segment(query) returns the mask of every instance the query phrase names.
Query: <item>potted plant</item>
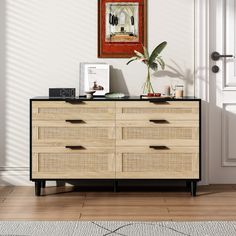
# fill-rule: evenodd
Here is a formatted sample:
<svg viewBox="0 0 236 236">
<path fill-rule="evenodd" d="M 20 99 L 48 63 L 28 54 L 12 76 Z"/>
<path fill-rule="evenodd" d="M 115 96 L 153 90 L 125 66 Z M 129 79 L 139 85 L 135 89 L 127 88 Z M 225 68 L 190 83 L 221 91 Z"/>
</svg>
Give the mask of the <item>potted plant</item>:
<svg viewBox="0 0 236 236">
<path fill-rule="evenodd" d="M 127 62 L 127 66 L 128 65 L 132 62 L 138 60 L 145 64 L 147 67 L 147 77 L 143 87 L 143 93 L 149 95 L 147 96 L 151 96 L 155 95 L 155 92 L 152 85 L 151 81 L 150 70 L 157 71 L 159 67 L 160 66 L 163 71 L 165 68 L 165 63 L 161 56 L 160 55 L 164 48 L 166 47 L 167 43 L 168 42 L 164 41 L 156 47 L 150 55 L 146 47 L 143 46 L 143 51 L 144 51 L 143 55 L 142 53 L 135 50 L 135 52 L 134 50 L 135 56 L 129 59 L 131 60 Z"/>
</svg>

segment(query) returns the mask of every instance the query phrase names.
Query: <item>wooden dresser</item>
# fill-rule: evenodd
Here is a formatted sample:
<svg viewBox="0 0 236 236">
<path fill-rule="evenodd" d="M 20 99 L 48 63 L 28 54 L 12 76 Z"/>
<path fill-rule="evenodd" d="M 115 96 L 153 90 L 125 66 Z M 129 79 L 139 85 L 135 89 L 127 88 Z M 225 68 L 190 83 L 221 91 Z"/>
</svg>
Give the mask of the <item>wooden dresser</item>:
<svg viewBox="0 0 236 236">
<path fill-rule="evenodd" d="M 90 100 L 84 98 L 70 99 L 50 99 L 46 97 L 39 97 L 30 100 L 30 179 L 35 182 L 36 195 L 40 195 L 41 187 L 45 187 L 45 181 L 50 180 L 103 179 L 113 179 L 116 183 L 120 180 L 136 179 L 149 180 L 153 179 L 172 180 L 183 180 L 190 185 L 192 195 L 196 196 L 196 186 L 201 177 L 200 166 L 201 162 L 200 155 L 200 129 L 201 101 L 195 98 L 173 99 L 155 99 L 145 100 L 138 97 L 132 97 L 116 100 L 97 98 Z"/>
</svg>

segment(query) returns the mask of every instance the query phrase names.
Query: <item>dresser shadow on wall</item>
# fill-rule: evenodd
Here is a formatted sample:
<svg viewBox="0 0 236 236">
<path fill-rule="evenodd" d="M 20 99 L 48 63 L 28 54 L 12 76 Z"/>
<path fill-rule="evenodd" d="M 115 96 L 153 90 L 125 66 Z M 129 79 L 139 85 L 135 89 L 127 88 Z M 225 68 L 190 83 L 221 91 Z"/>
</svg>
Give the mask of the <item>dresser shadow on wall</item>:
<svg viewBox="0 0 236 236">
<path fill-rule="evenodd" d="M 115 67 L 111 66 L 110 79 L 110 83 L 111 83 L 110 87 L 110 91 L 113 92 L 118 92 L 123 93 L 127 96 L 129 95 L 129 91 L 124 77 L 123 73 L 121 69 L 113 68 Z"/>
<path fill-rule="evenodd" d="M 6 89 L 7 91 L 6 84 L 6 33 L 6 2 L 5 0 L 1 0 L 0 3 L 0 171 L 4 171 L 4 168 L 6 164 Z M 2 180 L 0 177 L 0 184 L 9 184 Z"/>
</svg>

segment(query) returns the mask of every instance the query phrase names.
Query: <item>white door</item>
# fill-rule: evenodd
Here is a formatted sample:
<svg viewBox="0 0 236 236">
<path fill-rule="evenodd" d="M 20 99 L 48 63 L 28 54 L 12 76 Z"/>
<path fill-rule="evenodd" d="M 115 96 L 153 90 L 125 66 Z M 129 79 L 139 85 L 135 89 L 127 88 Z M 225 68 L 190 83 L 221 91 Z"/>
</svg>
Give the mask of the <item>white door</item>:
<svg viewBox="0 0 236 236">
<path fill-rule="evenodd" d="M 209 28 L 209 46 L 210 54 L 215 52 L 215 58 L 209 58 L 210 62 L 209 93 L 209 183 L 236 183 L 236 59 L 232 56 L 236 55 L 236 0 L 210 0 Z M 226 57 L 217 58 L 218 54 L 223 55 L 229 55 Z M 215 68 L 215 72 L 211 71 Z M 216 72 L 218 68 L 220 72 Z"/>
</svg>

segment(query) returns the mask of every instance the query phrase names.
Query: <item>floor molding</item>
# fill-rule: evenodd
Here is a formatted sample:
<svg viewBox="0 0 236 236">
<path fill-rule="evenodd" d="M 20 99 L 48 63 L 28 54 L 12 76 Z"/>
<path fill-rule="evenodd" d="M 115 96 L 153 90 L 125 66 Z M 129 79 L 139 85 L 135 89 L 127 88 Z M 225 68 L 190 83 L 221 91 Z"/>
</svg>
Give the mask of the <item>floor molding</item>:
<svg viewBox="0 0 236 236">
<path fill-rule="evenodd" d="M 3 171 L 29 171 L 29 167 L 12 167 L 0 166 L 0 172 Z"/>
</svg>

